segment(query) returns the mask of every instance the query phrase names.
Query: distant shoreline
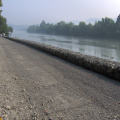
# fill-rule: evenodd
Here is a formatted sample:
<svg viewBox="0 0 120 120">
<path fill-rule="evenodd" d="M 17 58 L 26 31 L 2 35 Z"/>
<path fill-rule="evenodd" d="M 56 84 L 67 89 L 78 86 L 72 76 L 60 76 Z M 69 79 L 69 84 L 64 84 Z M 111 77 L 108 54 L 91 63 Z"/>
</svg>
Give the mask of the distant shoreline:
<svg viewBox="0 0 120 120">
<path fill-rule="evenodd" d="M 120 39 L 120 15 L 119 15 L 116 22 L 113 19 L 109 18 L 105 17 L 107 18 L 102 18 L 102 20 L 100 21 L 96 21 L 93 26 L 93 24 L 90 24 L 92 23 L 87 24 L 84 22 L 80 22 L 79 25 L 75 25 L 75 24 L 71 22 L 67 23 L 63 21 L 56 23 L 58 24 L 53 24 L 47 23 L 43 20 L 40 24 L 41 25 L 33 25 L 28 27 L 27 32 L 32 33 L 43 33 L 48 34 L 61 35 L 74 36 L 96 38 L 103 38 L 116 39 Z"/>
</svg>

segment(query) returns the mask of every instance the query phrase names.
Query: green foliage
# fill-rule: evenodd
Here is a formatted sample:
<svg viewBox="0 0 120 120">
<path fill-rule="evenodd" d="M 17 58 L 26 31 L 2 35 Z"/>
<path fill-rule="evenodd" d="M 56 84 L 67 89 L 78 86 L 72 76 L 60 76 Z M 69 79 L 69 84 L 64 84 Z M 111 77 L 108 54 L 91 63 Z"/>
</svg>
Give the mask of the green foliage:
<svg viewBox="0 0 120 120">
<path fill-rule="evenodd" d="M 5 18 L 0 15 L 0 34 L 5 33 L 5 35 L 10 35 L 13 31 L 12 27 L 7 26 L 7 22 L 6 18 Z"/>
<path fill-rule="evenodd" d="M 0 0 L 0 6 L 2 6 L 2 1 Z"/>
<path fill-rule="evenodd" d="M 120 28 L 120 14 L 117 19 L 116 23 Z"/>
<path fill-rule="evenodd" d="M 117 34 L 116 32 L 117 37 L 119 37 L 120 39 L 120 14 L 117 19 L 116 24 Z"/>
<path fill-rule="evenodd" d="M 6 36 L 10 35 L 13 31 L 13 28 L 8 26 L 7 27 L 7 22 L 6 18 L 4 18 L 1 14 L 2 10 L 0 10 L 0 34 L 6 33 L 5 34 Z M 0 6 L 2 6 L 2 1 L 0 0 Z"/>
<path fill-rule="evenodd" d="M 0 0 L 0 8 L 2 5 L 2 1 Z M 2 11 L 3 10 L 0 10 L 0 15 Z"/>
<path fill-rule="evenodd" d="M 66 35 L 78 36 L 85 37 L 92 37 L 109 38 L 120 38 L 120 14 L 117 19 L 116 24 L 112 19 L 105 17 L 107 18 L 102 18 L 102 20 L 94 23 L 94 25 L 90 24 L 91 23 L 87 24 L 84 22 L 80 22 L 79 25 L 74 25 L 71 21 L 70 23 L 66 23 L 63 21 L 59 22 L 56 24 L 55 25 L 44 22 L 46 21 L 42 21 L 42 23 L 38 26 L 39 25 L 34 26 L 36 25 L 30 26 L 27 30 L 28 32 L 41 33 L 53 34 Z"/>
<path fill-rule="evenodd" d="M 94 32 L 96 37 L 98 36 L 99 37 L 108 37 L 106 38 L 111 37 L 113 37 L 115 33 L 116 26 L 114 21 L 112 19 L 105 17 L 107 18 L 102 18 L 102 21 L 99 21 L 94 24 L 93 29 Z"/>
</svg>

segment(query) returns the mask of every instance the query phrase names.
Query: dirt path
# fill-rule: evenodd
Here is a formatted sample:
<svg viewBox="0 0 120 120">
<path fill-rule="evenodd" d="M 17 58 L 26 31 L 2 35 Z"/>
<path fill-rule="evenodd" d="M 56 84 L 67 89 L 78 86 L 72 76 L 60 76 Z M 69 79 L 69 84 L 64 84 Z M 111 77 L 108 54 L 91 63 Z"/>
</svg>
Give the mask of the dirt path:
<svg viewBox="0 0 120 120">
<path fill-rule="evenodd" d="M 65 61 L 52 56 L 37 50 L 28 47 L 8 40 L 0 37 L 0 116 L 5 120 L 120 120 L 120 82 L 107 78 L 103 76 L 82 68 L 69 63 Z"/>
</svg>

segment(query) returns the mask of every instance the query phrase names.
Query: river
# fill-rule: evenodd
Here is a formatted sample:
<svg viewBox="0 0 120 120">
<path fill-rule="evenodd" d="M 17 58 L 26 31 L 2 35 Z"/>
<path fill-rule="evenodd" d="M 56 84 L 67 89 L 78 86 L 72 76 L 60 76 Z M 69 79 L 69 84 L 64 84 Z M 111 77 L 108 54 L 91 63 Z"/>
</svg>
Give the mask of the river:
<svg viewBox="0 0 120 120">
<path fill-rule="evenodd" d="M 108 59 L 112 61 L 115 61 L 120 62 L 120 40 L 108 39 L 94 39 L 88 38 L 74 37 L 64 36 L 50 35 L 42 34 L 28 33 L 25 31 L 14 31 L 11 36 L 12 37 L 33 41 L 34 41 L 50 45 L 61 48 L 70 50 L 75 52 L 79 52 L 85 55 L 95 56 L 101 58 Z"/>
</svg>

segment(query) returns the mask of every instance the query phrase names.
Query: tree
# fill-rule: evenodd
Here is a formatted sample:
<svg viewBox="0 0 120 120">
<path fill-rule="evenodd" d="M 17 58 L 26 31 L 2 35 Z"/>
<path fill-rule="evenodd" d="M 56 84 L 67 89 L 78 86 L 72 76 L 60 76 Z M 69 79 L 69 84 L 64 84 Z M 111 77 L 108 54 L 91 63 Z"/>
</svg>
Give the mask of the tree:
<svg viewBox="0 0 120 120">
<path fill-rule="evenodd" d="M 79 35 L 82 36 L 86 36 L 87 32 L 87 28 L 86 23 L 82 21 L 82 22 L 79 23 Z"/>
<path fill-rule="evenodd" d="M 117 18 L 116 24 L 120 26 L 120 13 L 119 16 Z"/>
<path fill-rule="evenodd" d="M 0 0 L 0 8 L 2 5 L 2 1 Z M 2 11 L 3 10 L 0 10 L 0 15 Z"/>
<path fill-rule="evenodd" d="M 117 16 L 116 27 L 116 35 L 119 39 L 120 37 L 120 13 L 118 17 Z"/>
<path fill-rule="evenodd" d="M 67 24 L 63 21 L 60 22 L 59 21 L 55 27 L 55 30 L 57 34 L 64 34 L 65 30 L 65 25 Z"/>
<path fill-rule="evenodd" d="M 7 23 L 6 17 L 5 19 L 0 13 L 0 34 L 6 33 L 5 34 L 5 35 L 9 35 L 13 32 L 13 28 L 8 26 Z M 0 6 L 2 6 L 2 1 L 0 0 Z M 0 12 L 1 14 L 1 9 Z"/>
<path fill-rule="evenodd" d="M 87 26 L 87 35 L 89 36 L 93 36 L 93 26 L 90 22 Z"/>
<path fill-rule="evenodd" d="M 107 18 L 102 18 L 102 21 L 99 21 L 95 23 L 93 27 L 94 35 L 96 37 L 110 38 L 115 36 L 115 28 L 116 30 L 115 26 L 115 22 L 111 19 L 106 17 Z"/>
<path fill-rule="evenodd" d="M 46 31 L 46 24 L 44 20 L 43 20 L 40 25 L 40 32 L 44 32 L 43 33 Z"/>
<path fill-rule="evenodd" d="M 2 6 L 2 1 L 0 0 L 0 6 Z"/>
<path fill-rule="evenodd" d="M 120 33 L 120 14 L 117 18 L 116 25 L 117 25 L 117 29 Z"/>
<path fill-rule="evenodd" d="M 7 26 L 7 22 L 6 18 L 5 18 L 0 15 L 0 34 L 5 33 L 5 35 L 10 35 L 13 31 L 12 27 Z"/>
<path fill-rule="evenodd" d="M 29 29 L 28 27 L 27 32 L 32 33 L 36 33 L 40 31 L 38 31 L 39 27 L 34 25 L 33 26 L 29 26 Z"/>
</svg>

